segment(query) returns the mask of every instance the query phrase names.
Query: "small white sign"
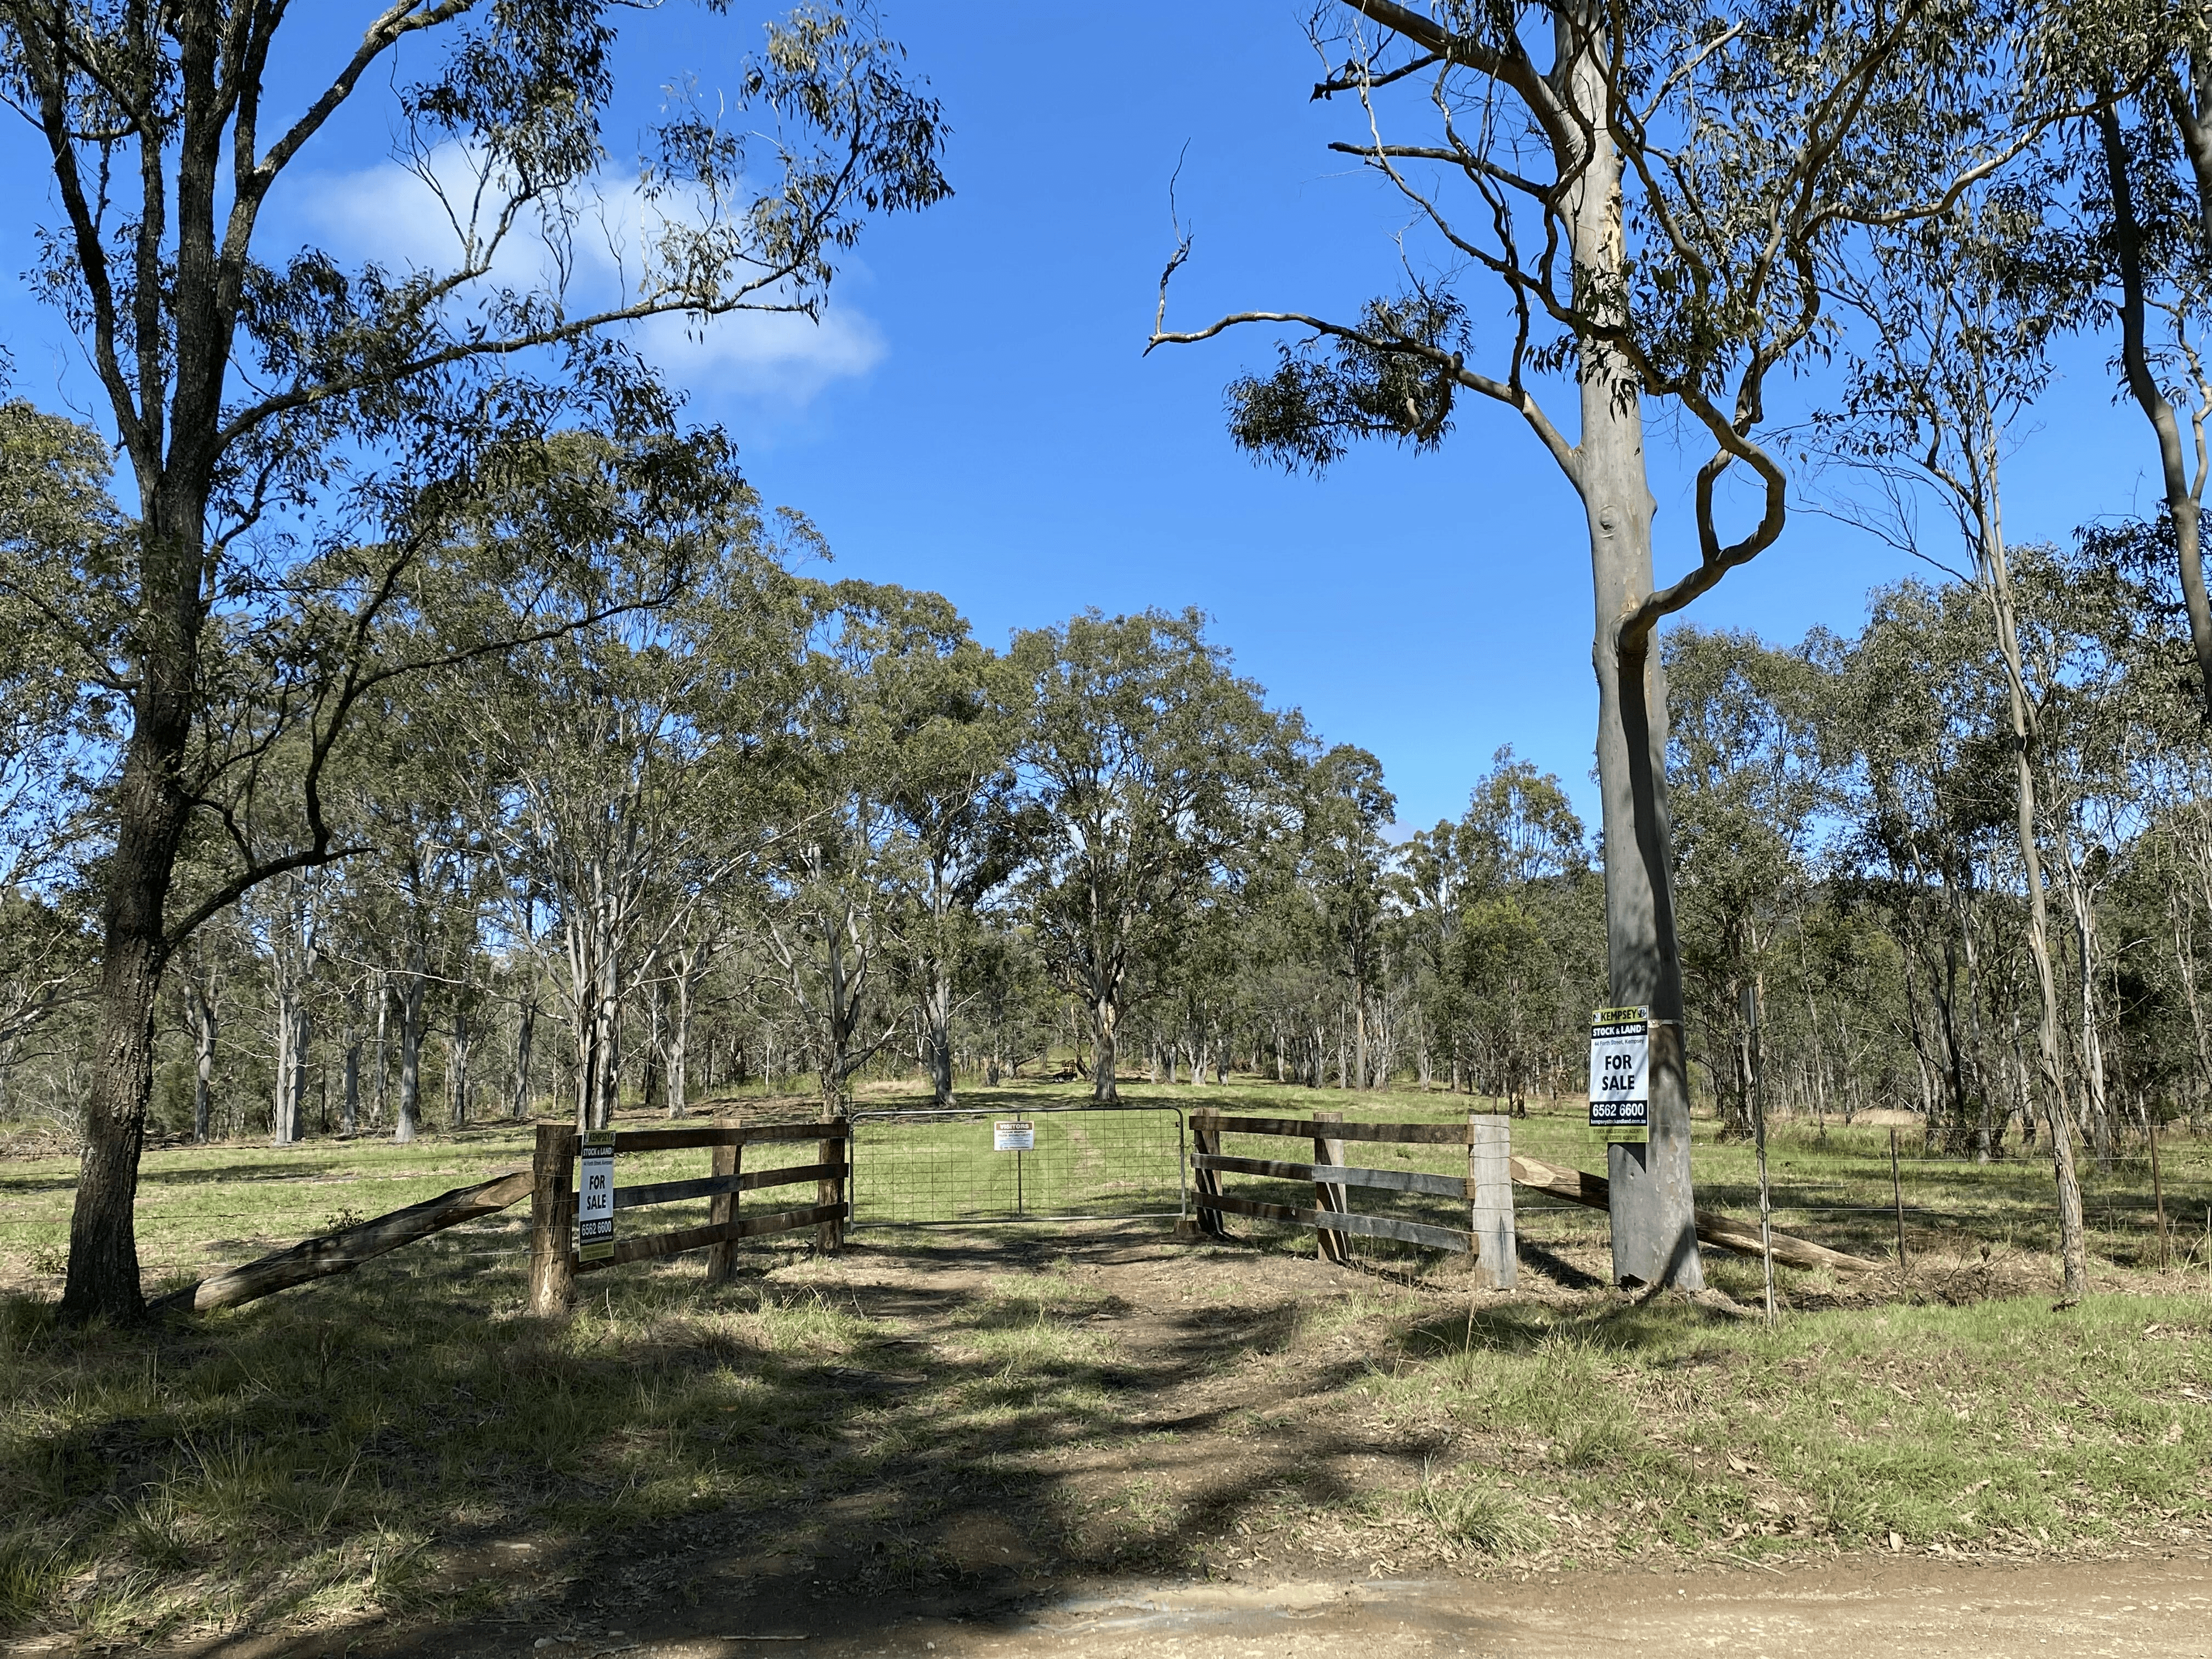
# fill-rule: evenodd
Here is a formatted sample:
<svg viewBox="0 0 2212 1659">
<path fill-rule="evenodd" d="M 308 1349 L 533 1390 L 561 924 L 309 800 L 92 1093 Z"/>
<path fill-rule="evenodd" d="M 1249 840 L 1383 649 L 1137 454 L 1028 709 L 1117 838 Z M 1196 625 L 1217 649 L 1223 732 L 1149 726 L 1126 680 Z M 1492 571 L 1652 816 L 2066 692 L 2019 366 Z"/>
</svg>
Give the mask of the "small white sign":
<svg viewBox="0 0 2212 1659">
<path fill-rule="evenodd" d="M 1031 1152 L 1035 1150 L 1035 1126 L 1032 1122 L 1018 1121 L 997 1121 L 994 1126 L 994 1150 L 997 1152 Z"/>
<path fill-rule="evenodd" d="M 1649 1008 L 1640 1006 L 1600 1009 L 1594 1012 L 1591 1030 L 1589 1094 L 1589 1124 L 1593 1128 L 1641 1128 L 1648 1127 L 1650 1054 Z"/>
<path fill-rule="evenodd" d="M 611 1259 L 614 1249 L 614 1131 L 589 1132 L 581 1139 L 580 1179 L 578 1198 L 578 1242 L 580 1260 L 590 1261 Z"/>
</svg>

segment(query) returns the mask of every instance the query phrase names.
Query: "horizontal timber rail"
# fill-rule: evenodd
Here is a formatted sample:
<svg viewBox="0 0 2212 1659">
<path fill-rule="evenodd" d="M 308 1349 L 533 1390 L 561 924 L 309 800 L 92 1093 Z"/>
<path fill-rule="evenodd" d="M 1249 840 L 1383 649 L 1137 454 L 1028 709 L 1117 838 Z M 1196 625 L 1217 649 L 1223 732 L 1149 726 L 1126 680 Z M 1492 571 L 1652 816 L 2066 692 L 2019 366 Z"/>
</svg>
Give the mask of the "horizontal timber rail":
<svg viewBox="0 0 2212 1659">
<path fill-rule="evenodd" d="M 1200 1200 L 1202 1208 L 1309 1226 L 1325 1232 L 1346 1233 L 1390 1239 L 1460 1254 L 1474 1253 L 1474 1237 L 1469 1231 L 1349 1212 L 1309 1210 L 1218 1194 Z"/>
<path fill-rule="evenodd" d="M 1348 1122 L 1331 1114 L 1309 1119 L 1257 1117 L 1194 1111 L 1190 1118 L 1199 1232 L 1224 1237 L 1224 1215 L 1238 1215 L 1314 1228 L 1323 1260 L 1347 1262 L 1349 1235 L 1384 1238 L 1473 1257 L 1481 1279 L 1495 1289 L 1512 1289 L 1517 1274 L 1508 1119 L 1498 1115 L 1471 1113 L 1466 1124 Z M 1468 1162 L 1466 1176 L 1367 1168 L 1346 1163 L 1346 1142 L 1467 1147 Z M 1450 1227 L 1354 1212 L 1347 1194 L 1355 1188 L 1428 1195 L 1454 1200 L 1470 1224 Z M 1221 1177 L 1229 1174 L 1311 1182 L 1316 1202 L 1310 1208 L 1244 1198 L 1224 1192 Z M 1224 1155 L 1223 1136 L 1233 1133 L 1307 1139 L 1313 1150 L 1311 1163 Z"/>
<path fill-rule="evenodd" d="M 1609 1180 L 1602 1176 L 1549 1165 L 1531 1158 L 1517 1156 L 1511 1159 L 1512 1181 L 1580 1205 L 1600 1209 L 1609 1209 Z M 1774 1261 L 1796 1267 L 1856 1273 L 1885 1272 L 1886 1264 L 1839 1252 L 1787 1234 L 1771 1234 Z M 1741 1255 L 1758 1256 L 1763 1252 L 1759 1228 L 1702 1209 L 1692 1212 L 1696 1234 L 1700 1242 Z"/>
<path fill-rule="evenodd" d="M 1330 1115 L 1310 1120 L 1206 1115 L 1221 1133 L 1306 1137 L 1323 1129 L 1330 1139 L 1412 1144 L 1474 1145 L 1477 1131 L 1472 1121 L 1468 1125 L 1431 1122 L 1400 1123 L 1344 1122 Z M 1472 1120 L 1490 1115 L 1471 1114 Z"/>
<path fill-rule="evenodd" d="M 575 1168 L 585 1139 L 568 1124 L 539 1124 L 531 1177 L 532 1217 L 531 1310 L 548 1316 L 565 1314 L 573 1303 L 576 1278 L 600 1269 L 709 1248 L 708 1282 L 724 1282 L 734 1273 L 737 1241 L 814 1227 L 823 1249 L 836 1249 L 850 1212 L 847 1199 L 851 1123 L 839 1120 L 767 1125 L 702 1125 L 666 1129 L 623 1130 L 594 1139 L 594 1152 L 605 1158 L 605 1199 L 596 1208 L 608 1231 L 587 1258 L 579 1243 Z M 711 1148 L 713 1168 L 703 1178 L 613 1185 L 611 1167 L 623 1153 Z M 713 1200 L 708 1224 L 617 1239 L 612 1236 L 616 1212 L 704 1198 Z M 814 1182 L 814 1204 L 740 1216 L 737 1205 L 740 1193 Z M 747 1171 L 740 1168 L 745 1146 L 815 1142 L 812 1163 Z"/>
<path fill-rule="evenodd" d="M 301 1243 L 202 1280 L 154 1302 L 149 1311 L 198 1313 L 240 1304 L 290 1286 L 349 1271 L 364 1262 L 442 1230 L 508 1208 L 532 1191 L 532 1170 L 521 1170 L 501 1175 Z"/>
</svg>

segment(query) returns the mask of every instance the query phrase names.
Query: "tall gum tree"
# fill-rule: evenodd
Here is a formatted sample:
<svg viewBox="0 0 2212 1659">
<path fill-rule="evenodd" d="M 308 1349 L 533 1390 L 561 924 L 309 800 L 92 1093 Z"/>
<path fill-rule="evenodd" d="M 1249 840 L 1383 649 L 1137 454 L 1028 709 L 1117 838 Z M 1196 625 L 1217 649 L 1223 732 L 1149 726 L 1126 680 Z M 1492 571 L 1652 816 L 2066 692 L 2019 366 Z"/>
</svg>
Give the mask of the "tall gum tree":
<svg viewBox="0 0 2212 1659">
<path fill-rule="evenodd" d="M 1962 0 L 1629 7 L 1594 0 L 1541 4 L 1342 0 L 1309 26 L 1324 72 L 1314 96 L 1356 100 L 1363 131 L 1330 148 L 1358 159 L 1401 198 L 1449 265 L 1487 273 L 1502 284 L 1510 335 L 1496 375 L 1469 367 L 1470 313 L 1448 282 L 1420 280 L 1346 322 L 1298 312 L 1241 312 L 1190 332 L 1165 328 L 1169 285 L 1192 247 L 1186 235 L 1164 273 L 1151 345 L 1200 342 L 1243 324 L 1304 330 L 1273 373 L 1231 386 L 1231 434 L 1256 456 L 1322 470 L 1361 435 L 1435 448 L 1468 392 L 1519 415 L 1577 490 L 1584 507 L 1591 567 L 1610 1000 L 1651 1008 L 1654 1028 L 1650 1144 L 1613 1161 L 1614 1271 L 1622 1282 L 1703 1285 L 1692 1223 L 1688 1095 L 1666 781 L 1667 700 L 1656 628 L 1777 541 L 1786 522 L 1786 471 L 1760 438 L 1769 379 L 1816 341 L 1823 319 L 1817 267 L 1855 224 L 1926 213 L 2031 143 L 2039 118 L 2018 118 L 2010 68 L 2034 27 Z M 1696 566 L 1668 584 L 1655 580 L 1643 404 L 1662 398 L 1709 450 L 1694 473 Z M 1748 532 L 1730 540 L 1720 526 L 1716 494 L 1729 472 L 1748 473 L 1759 509 Z M 1571 437 L 1539 398 L 1534 379 L 1571 373 L 1579 425 Z M 1411 143 L 1398 136 L 1401 100 L 1423 106 L 1425 131 Z"/>
<path fill-rule="evenodd" d="M 2027 906 L 2024 941 L 2038 992 L 2038 1092 L 2053 1164 L 2064 1291 L 2074 1301 L 2087 1293 L 2082 1199 L 2075 1164 L 2057 973 L 2051 948 L 2044 851 L 2053 828 L 2043 806 L 2042 705 L 2030 684 L 2002 503 L 2001 472 L 2011 429 L 2051 380 L 2047 343 L 2082 301 L 2079 269 L 2039 222 L 2039 196 L 2029 188 L 1972 191 L 1946 215 L 1872 238 L 1866 258 L 1837 274 L 1836 295 L 1863 319 L 1864 349 L 1849 365 L 1844 411 L 1826 422 L 1845 457 L 1887 477 L 1897 494 L 1918 485 L 1947 508 L 1970 561 L 2002 667 L 2014 787 L 2014 829 Z M 1888 535 L 1901 546 L 1920 551 L 1910 508 L 1899 511 Z"/>
<path fill-rule="evenodd" d="M 1014 751 L 1024 787 L 1048 826 L 1024 883 L 1037 950 L 1054 981 L 1081 1002 L 1094 1039 L 1093 1100 L 1117 1103 L 1116 1066 L 1121 1019 L 1149 969 L 1170 952 L 1197 894 L 1243 870 L 1283 829 L 1289 787 L 1306 743 L 1301 718 L 1267 708 L 1260 686 L 1231 674 L 1226 652 L 1204 640 L 1201 614 L 1149 612 L 1110 618 L 1092 611 L 1059 627 L 1018 634 L 1008 653 L 1031 711 Z"/>
<path fill-rule="evenodd" d="M 309 9 L 276 0 L 5 0 L 0 6 L 0 94 L 26 121 L 48 170 L 58 222 L 41 225 L 38 286 L 77 334 L 137 491 L 136 537 L 128 556 L 131 623 L 117 653 L 128 701 L 105 884 L 97 1049 L 63 1305 L 69 1317 L 136 1317 L 143 1308 L 131 1209 L 151 1082 L 152 1013 L 167 959 L 191 927 L 266 878 L 338 856 L 308 769 L 303 821 L 286 845 L 248 848 L 227 879 L 184 908 L 173 903 L 173 871 L 190 821 L 206 805 L 187 762 L 205 710 L 200 671 L 210 618 L 234 600 L 249 545 L 269 546 L 286 508 L 306 509 L 309 538 L 349 493 L 371 519 L 410 474 L 465 484 L 473 449 L 495 429 L 553 425 L 580 402 L 665 423 L 668 401 L 621 335 L 626 325 L 670 313 L 702 319 L 739 310 L 815 313 L 841 251 L 872 213 L 923 206 L 945 195 L 938 112 L 861 13 L 811 7 L 773 27 L 732 97 L 766 128 L 741 137 L 705 106 L 681 102 L 644 134 L 639 169 L 627 182 L 611 175 L 599 124 L 613 90 L 614 0 L 392 0 L 296 94 L 269 80 L 271 62 L 316 61 Z M 453 160 L 465 175 L 441 193 L 455 240 L 443 264 L 349 269 L 318 247 L 270 253 L 263 210 L 340 110 L 368 89 L 389 88 L 403 161 L 434 191 Z M 611 296 L 570 292 L 575 237 L 643 220 L 614 252 L 623 279 Z M 343 723 L 343 698 L 308 701 L 319 759 Z M 372 617 L 397 570 L 368 571 L 356 597 Z"/>
<path fill-rule="evenodd" d="M 2074 0 L 2051 35 L 2041 72 L 2051 82 L 2095 100 L 2094 118 L 2069 131 L 2070 160 L 2081 176 L 2086 234 L 2085 260 L 2116 293 L 2110 319 L 2118 324 L 2121 383 L 2150 427 L 2159 454 L 2163 505 L 2198 673 L 2201 708 L 2212 720 L 2212 607 L 2203 569 L 2202 512 L 2208 473 L 2204 426 L 2212 411 L 2212 377 L 2208 377 L 2200 342 L 2212 301 L 2212 8 L 2169 0 Z"/>
</svg>

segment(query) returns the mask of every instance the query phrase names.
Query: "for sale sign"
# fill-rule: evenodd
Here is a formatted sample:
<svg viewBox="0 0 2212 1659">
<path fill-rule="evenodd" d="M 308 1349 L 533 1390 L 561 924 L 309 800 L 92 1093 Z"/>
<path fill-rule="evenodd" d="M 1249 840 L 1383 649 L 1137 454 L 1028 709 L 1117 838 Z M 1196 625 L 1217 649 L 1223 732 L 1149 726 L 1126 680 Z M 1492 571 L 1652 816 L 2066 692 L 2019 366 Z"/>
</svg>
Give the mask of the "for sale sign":
<svg viewBox="0 0 2212 1659">
<path fill-rule="evenodd" d="M 1649 1125 L 1650 1025 L 1648 1006 L 1596 1009 L 1591 1027 L 1589 1095 L 1589 1123 L 1593 1129 L 1644 1128 Z"/>
<path fill-rule="evenodd" d="M 579 1258 L 584 1261 L 611 1260 L 614 1252 L 614 1131 L 606 1130 L 586 1133 L 581 1140 L 578 1219 Z"/>
<path fill-rule="evenodd" d="M 996 1121 L 994 1125 L 994 1149 L 998 1152 L 1031 1152 L 1035 1150 L 1034 1139 L 1035 1126 L 1032 1122 L 1018 1121 Z"/>
</svg>

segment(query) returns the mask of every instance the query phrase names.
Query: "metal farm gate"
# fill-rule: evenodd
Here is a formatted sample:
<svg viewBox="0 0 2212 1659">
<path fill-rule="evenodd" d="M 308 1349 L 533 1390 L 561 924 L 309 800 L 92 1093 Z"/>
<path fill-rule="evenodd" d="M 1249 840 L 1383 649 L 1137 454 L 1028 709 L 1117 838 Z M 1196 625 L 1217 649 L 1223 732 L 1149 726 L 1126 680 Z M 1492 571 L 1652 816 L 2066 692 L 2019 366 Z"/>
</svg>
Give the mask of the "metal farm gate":
<svg viewBox="0 0 2212 1659">
<path fill-rule="evenodd" d="M 851 1114 L 851 1226 L 974 1224 L 1030 1221 L 1182 1217 L 1188 1213 L 1188 1161 L 1183 1112 L 1173 1106 L 1047 1105 L 1022 1108 L 859 1111 Z M 1024 1139 L 1019 1131 L 1000 1134 L 1000 1126 L 1027 1125 L 1031 1150 L 996 1150 L 997 1144 Z"/>
</svg>

